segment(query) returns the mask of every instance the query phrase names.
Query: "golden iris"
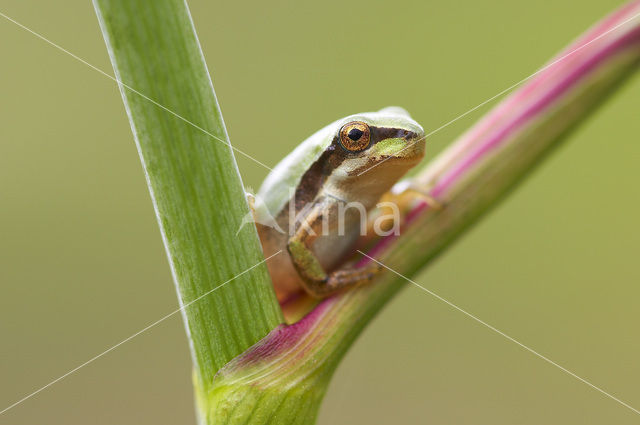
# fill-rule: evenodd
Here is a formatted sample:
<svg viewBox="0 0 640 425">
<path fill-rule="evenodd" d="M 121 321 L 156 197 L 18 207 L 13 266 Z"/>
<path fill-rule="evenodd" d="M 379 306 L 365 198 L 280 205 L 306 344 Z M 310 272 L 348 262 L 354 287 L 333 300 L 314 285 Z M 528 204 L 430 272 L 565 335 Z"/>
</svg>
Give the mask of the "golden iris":
<svg viewBox="0 0 640 425">
<path fill-rule="evenodd" d="M 340 131 L 340 143 L 345 149 L 351 152 L 356 152 L 364 150 L 369 146 L 370 140 L 370 130 L 368 125 L 363 122 L 356 121 L 345 124 Z"/>
</svg>

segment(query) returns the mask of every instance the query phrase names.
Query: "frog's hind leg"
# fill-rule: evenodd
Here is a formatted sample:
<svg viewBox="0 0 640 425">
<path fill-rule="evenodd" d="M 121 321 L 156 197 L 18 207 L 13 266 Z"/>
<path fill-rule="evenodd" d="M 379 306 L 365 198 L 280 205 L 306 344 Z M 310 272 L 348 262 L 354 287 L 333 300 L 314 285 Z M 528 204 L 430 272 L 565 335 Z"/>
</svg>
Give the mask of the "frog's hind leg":
<svg viewBox="0 0 640 425">
<path fill-rule="evenodd" d="M 348 267 L 339 269 L 329 274 L 327 281 L 324 285 L 329 294 L 335 293 L 347 288 L 354 287 L 370 283 L 383 269 L 383 267 L 375 263 L 358 268 Z"/>
<path fill-rule="evenodd" d="M 341 268 L 330 273 L 326 274 L 322 277 L 305 275 L 303 271 L 298 269 L 303 281 L 304 289 L 312 296 L 318 298 L 324 298 L 344 290 L 370 283 L 383 269 L 379 264 L 370 264 L 363 267 L 357 268 L 349 267 Z"/>
<path fill-rule="evenodd" d="M 310 212 L 305 223 L 301 225 L 293 236 L 288 241 L 287 248 L 293 264 L 301 278 L 304 288 L 309 294 L 317 298 L 323 298 L 346 289 L 370 282 L 382 269 L 379 265 L 373 264 L 360 268 L 346 267 L 327 274 L 311 248 L 321 228 L 324 210 L 321 205 L 317 205 Z"/>
</svg>

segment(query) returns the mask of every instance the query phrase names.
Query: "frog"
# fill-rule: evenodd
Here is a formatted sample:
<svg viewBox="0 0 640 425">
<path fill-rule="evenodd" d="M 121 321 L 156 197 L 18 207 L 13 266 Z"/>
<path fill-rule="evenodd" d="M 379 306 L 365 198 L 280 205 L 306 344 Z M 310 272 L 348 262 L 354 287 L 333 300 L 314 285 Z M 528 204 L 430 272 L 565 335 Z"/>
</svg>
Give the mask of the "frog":
<svg viewBox="0 0 640 425">
<path fill-rule="evenodd" d="M 401 107 L 388 107 L 378 111 L 354 114 L 335 121 L 311 135 L 279 162 L 267 176 L 255 196 L 251 197 L 254 219 L 265 257 L 270 259 L 267 264 L 280 303 L 302 289 L 315 299 L 321 299 L 370 282 L 382 270 L 377 263 L 358 267 L 344 262 L 353 252 L 353 247 L 361 233 L 366 215 L 376 204 L 407 172 L 421 161 L 425 153 L 425 130 Z"/>
</svg>

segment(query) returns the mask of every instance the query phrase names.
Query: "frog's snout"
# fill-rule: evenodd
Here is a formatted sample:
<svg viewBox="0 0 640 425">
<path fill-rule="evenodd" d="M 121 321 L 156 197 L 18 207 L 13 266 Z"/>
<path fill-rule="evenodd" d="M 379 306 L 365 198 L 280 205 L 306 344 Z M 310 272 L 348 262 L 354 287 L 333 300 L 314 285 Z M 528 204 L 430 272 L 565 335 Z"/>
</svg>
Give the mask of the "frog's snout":
<svg viewBox="0 0 640 425">
<path fill-rule="evenodd" d="M 424 156 L 426 143 L 425 140 L 426 138 L 423 132 L 419 133 L 413 133 L 410 137 L 406 139 L 406 145 L 402 152 L 399 152 L 398 156 L 416 157 L 421 158 Z"/>
</svg>

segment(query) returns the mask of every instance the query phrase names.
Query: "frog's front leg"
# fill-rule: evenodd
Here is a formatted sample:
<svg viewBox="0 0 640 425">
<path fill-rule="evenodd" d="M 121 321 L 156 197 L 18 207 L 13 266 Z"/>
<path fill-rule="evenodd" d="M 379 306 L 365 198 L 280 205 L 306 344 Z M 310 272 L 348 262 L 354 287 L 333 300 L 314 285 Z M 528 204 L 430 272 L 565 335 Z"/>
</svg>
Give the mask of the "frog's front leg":
<svg viewBox="0 0 640 425">
<path fill-rule="evenodd" d="M 313 208 L 305 221 L 288 241 L 287 248 L 292 261 L 303 282 L 305 290 L 311 295 L 318 298 L 323 298 L 345 289 L 370 282 L 382 269 L 379 265 L 373 264 L 360 268 L 347 267 L 328 273 L 324 269 L 311 248 L 314 242 L 322 228 L 323 215 L 327 211 L 320 205 Z"/>
<path fill-rule="evenodd" d="M 438 200 L 431 195 L 430 192 L 432 188 L 430 185 L 423 185 L 412 179 L 413 180 L 408 180 L 402 181 L 394 186 L 391 191 L 384 195 L 384 200 L 394 202 L 402 209 L 415 200 L 420 200 L 426 203 L 431 208 L 438 210 L 444 209 L 445 205 L 442 201 Z"/>
</svg>

